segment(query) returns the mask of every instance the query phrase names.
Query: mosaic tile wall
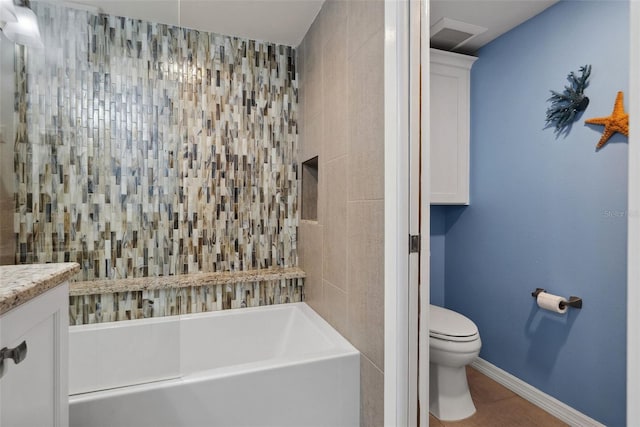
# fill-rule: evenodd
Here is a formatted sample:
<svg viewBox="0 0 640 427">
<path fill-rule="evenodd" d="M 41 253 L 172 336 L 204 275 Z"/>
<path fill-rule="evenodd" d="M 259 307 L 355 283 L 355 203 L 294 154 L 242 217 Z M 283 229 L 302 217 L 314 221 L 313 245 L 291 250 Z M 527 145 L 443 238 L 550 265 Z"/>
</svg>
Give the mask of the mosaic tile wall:
<svg viewBox="0 0 640 427">
<path fill-rule="evenodd" d="M 77 280 L 169 275 L 203 271 L 235 271 L 297 265 L 296 234 L 298 220 L 296 152 L 297 138 L 297 108 L 296 51 L 290 47 L 225 36 L 110 15 L 98 15 L 41 2 L 32 3 L 38 17 L 45 46 L 44 51 L 35 53 L 19 47 L 16 51 L 16 140 L 15 149 L 16 207 L 14 224 L 17 242 L 16 263 L 77 261 L 82 265 Z"/>
<path fill-rule="evenodd" d="M 303 278 L 295 278 L 255 282 L 239 283 L 228 285 L 191 286 L 191 287 L 119 292 L 108 294 L 70 296 L 69 315 L 70 325 L 98 323 L 204 312 L 236 308 L 249 307 L 303 301 Z"/>
</svg>

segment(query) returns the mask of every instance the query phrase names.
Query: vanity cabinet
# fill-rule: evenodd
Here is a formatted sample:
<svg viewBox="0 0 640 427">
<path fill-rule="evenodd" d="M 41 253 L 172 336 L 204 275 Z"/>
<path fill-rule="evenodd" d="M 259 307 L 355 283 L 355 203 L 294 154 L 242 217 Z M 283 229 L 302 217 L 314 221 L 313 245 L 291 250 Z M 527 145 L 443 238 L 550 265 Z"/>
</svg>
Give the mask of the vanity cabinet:
<svg viewBox="0 0 640 427">
<path fill-rule="evenodd" d="M 30 266 L 0 267 L 0 359 L 0 427 L 68 427 L 68 304 L 69 298 L 68 277 L 77 270 L 77 264 L 63 263 L 58 266 L 51 264 L 32 268 L 36 271 L 45 271 L 45 280 L 31 272 L 21 274 L 28 279 L 16 278 L 11 273 L 20 274 L 22 268 L 26 269 Z M 56 275 L 62 270 L 62 280 Z"/>
<path fill-rule="evenodd" d="M 430 88 L 430 107 L 431 189 L 430 200 L 431 204 L 451 205 L 456 204 L 469 205 L 469 160 L 470 146 L 469 142 L 470 114 L 470 72 L 472 65 L 477 58 L 455 53 L 431 49 Z"/>
</svg>

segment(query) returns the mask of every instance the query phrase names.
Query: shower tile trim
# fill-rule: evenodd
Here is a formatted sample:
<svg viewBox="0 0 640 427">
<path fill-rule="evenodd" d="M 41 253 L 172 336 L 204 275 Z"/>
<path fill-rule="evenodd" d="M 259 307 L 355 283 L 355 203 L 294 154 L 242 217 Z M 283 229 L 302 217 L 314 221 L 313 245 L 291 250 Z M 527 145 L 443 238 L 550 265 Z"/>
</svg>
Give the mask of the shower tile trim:
<svg viewBox="0 0 640 427">
<path fill-rule="evenodd" d="M 280 280 L 301 279 L 305 278 L 305 272 L 301 269 L 296 267 L 286 268 L 262 269 L 245 271 L 198 273 L 169 276 L 132 278 L 113 280 L 99 280 L 70 283 L 69 296 L 76 296 L 152 290 L 179 288 L 198 286 L 231 285 L 236 283 L 261 282 Z"/>
</svg>

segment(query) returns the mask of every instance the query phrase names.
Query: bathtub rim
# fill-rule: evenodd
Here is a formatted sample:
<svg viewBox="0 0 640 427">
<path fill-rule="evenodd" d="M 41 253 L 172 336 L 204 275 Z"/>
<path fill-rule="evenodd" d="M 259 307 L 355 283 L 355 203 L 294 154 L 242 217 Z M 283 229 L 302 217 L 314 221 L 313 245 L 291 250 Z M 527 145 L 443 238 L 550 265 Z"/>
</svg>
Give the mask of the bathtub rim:
<svg viewBox="0 0 640 427">
<path fill-rule="evenodd" d="M 202 312 L 164 316 L 137 319 L 121 320 L 87 324 L 69 325 L 69 333 L 80 330 L 103 329 L 122 327 L 129 325 L 141 325 L 176 321 L 203 318 L 208 317 L 233 316 L 256 311 L 271 311 L 290 310 L 292 306 L 300 310 L 306 315 L 316 321 L 321 325 L 327 326 L 331 331 L 335 331 L 350 347 L 351 343 L 345 338 L 312 308 L 305 302 L 292 302 L 285 303 L 265 305 L 254 307 L 235 308 Z M 322 331 L 328 331 L 324 326 Z"/>
</svg>

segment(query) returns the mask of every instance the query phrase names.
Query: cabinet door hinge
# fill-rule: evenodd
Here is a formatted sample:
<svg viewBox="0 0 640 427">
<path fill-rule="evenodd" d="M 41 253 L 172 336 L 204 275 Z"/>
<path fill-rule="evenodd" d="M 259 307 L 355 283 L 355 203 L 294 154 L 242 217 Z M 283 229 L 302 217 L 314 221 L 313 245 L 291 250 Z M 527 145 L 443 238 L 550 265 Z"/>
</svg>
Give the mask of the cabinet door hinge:
<svg viewBox="0 0 640 427">
<path fill-rule="evenodd" d="M 410 235 L 409 238 L 409 253 L 419 253 L 420 251 L 420 235 Z"/>
</svg>

